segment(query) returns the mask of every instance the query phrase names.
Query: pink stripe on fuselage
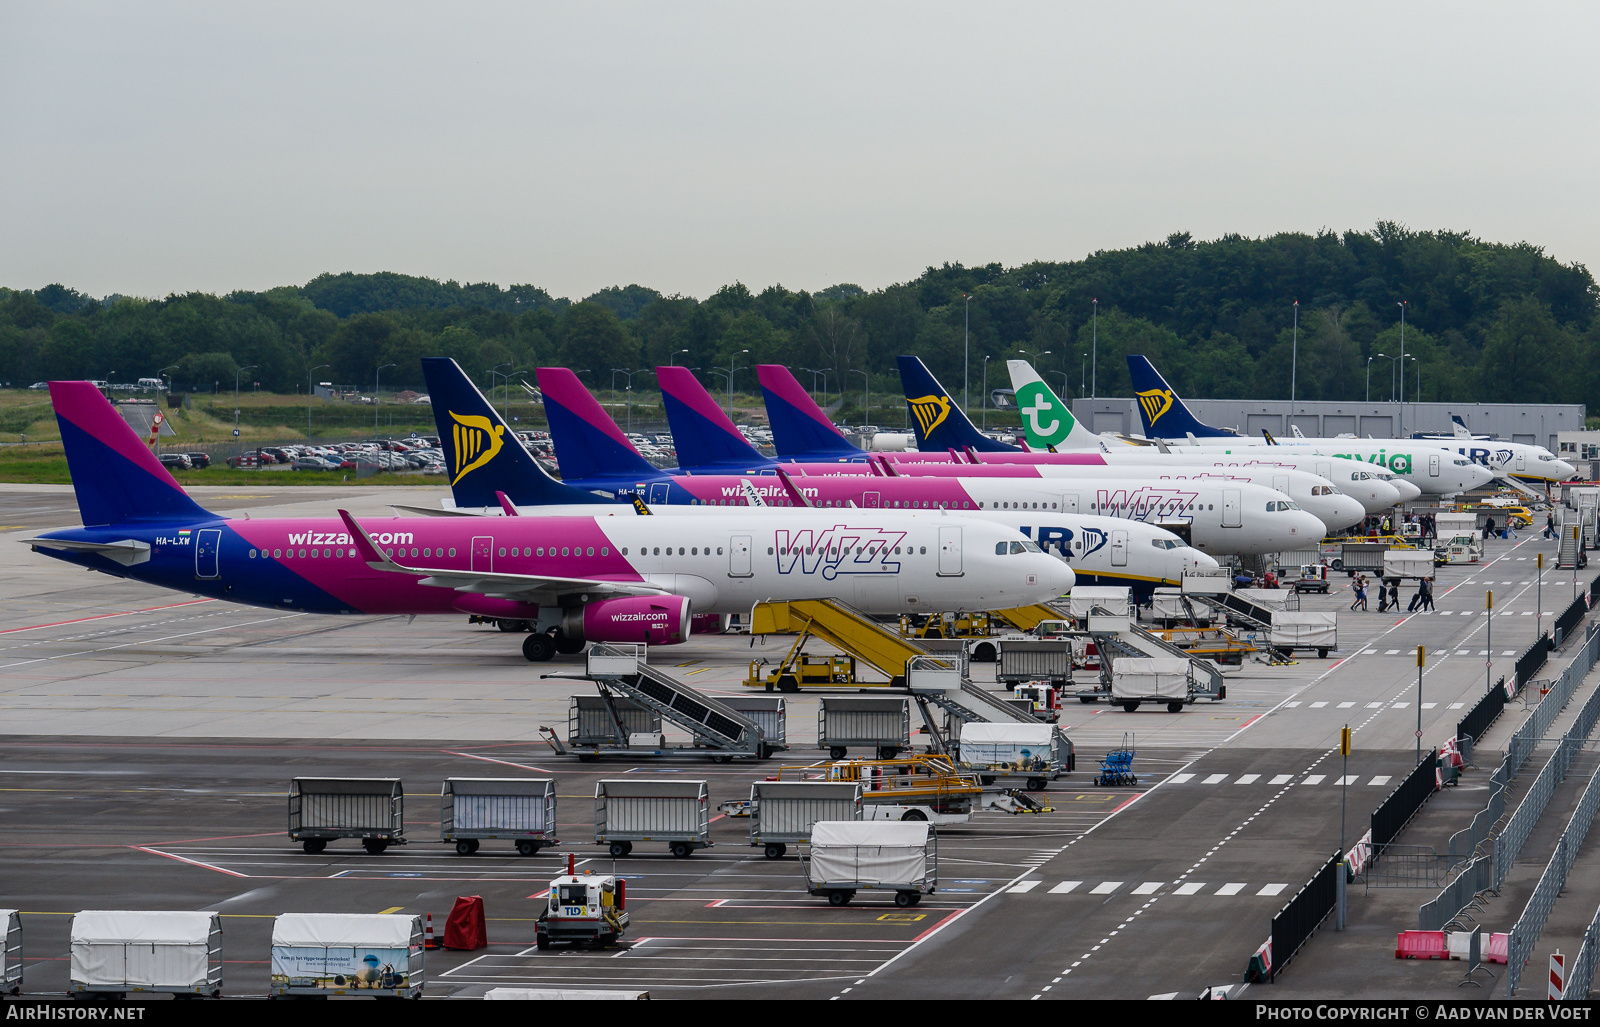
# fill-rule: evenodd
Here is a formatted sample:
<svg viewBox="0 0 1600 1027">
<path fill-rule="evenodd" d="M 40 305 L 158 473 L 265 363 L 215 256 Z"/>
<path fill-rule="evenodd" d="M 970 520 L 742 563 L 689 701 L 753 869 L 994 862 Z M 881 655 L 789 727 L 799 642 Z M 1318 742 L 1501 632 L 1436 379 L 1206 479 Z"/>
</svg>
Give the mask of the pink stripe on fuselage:
<svg viewBox="0 0 1600 1027">
<path fill-rule="evenodd" d="M 537 375 L 540 391 L 616 442 L 637 455 L 637 451 L 593 396 L 569 368 L 537 368 Z"/>
<path fill-rule="evenodd" d="M 178 491 L 183 491 L 170 473 L 95 386 L 85 381 L 51 381 L 48 386 L 54 412 L 131 462 L 138 468 Z"/>
<path fill-rule="evenodd" d="M 799 476 L 791 480 L 814 506 L 843 507 L 850 503 L 866 508 L 868 494 L 878 497 L 871 505 L 884 508 L 977 509 L 977 503 L 955 476 L 907 476 L 892 478 L 853 474 Z M 706 505 L 745 506 L 743 483 L 747 481 L 772 506 L 792 506 L 786 490 L 774 475 L 695 475 L 675 478 L 673 482 Z"/>
<path fill-rule="evenodd" d="M 656 367 L 658 383 L 663 391 L 683 403 L 699 415 L 744 444 L 749 445 L 743 436 L 687 368 L 674 365 Z"/>
<path fill-rule="evenodd" d="M 473 570 L 633 582 L 643 579 L 591 517 L 493 518 L 397 518 L 362 518 L 360 525 L 380 549 L 408 567 L 469 572 Z M 231 520 L 227 527 L 284 568 L 354 608 L 369 613 L 416 613 L 431 607 L 447 613 L 462 594 L 450 588 L 422 585 L 406 575 L 372 569 L 352 553 L 355 548 L 342 522 L 336 518 Z M 488 560 L 473 564 L 473 538 L 492 538 Z M 535 555 L 521 555 L 526 548 Z"/>
</svg>

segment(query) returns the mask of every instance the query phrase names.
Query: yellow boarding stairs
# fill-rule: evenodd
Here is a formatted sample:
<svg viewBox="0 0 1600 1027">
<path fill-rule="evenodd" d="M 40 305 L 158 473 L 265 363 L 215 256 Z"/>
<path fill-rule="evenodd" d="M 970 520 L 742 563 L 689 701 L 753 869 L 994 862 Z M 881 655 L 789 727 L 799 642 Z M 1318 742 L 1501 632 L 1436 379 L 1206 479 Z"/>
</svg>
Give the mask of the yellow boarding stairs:
<svg viewBox="0 0 1600 1027">
<path fill-rule="evenodd" d="M 805 686 L 836 687 L 843 685 L 866 687 L 905 687 L 905 664 L 913 657 L 929 653 L 928 648 L 840 602 L 829 598 L 757 603 L 752 610 L 750 635 L 796 633 L 795 641 L 773 670 L 766 671 L 767 659 L 752 660 L 745 686 L 788 692 L 798 691 Z M 813 658 L 802 651 L 806 642 L 813 637 L 842 651 L 846 656 Z M 878 682 L 858 680 L 857 662 L 876 668 L 890 680 Z"/>
</svg>

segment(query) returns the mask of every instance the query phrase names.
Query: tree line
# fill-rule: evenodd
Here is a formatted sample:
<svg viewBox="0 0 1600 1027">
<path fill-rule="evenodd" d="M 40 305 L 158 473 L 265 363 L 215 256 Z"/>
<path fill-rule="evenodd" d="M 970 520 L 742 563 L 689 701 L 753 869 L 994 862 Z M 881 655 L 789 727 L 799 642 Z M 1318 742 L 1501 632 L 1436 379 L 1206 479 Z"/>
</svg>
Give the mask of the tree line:
<svg viewBox="0 0 1600 1027">
<path fill-rule="evenodd" d="M 703 299 L 661 293 L 644 285 L 612 286 L 576 302 L 531 285 L 459 284 L 397 274 L 324 274 L 305 284 L 262 291 L 95 299 L 58 283 L 35 290 L 0 288 L 0 380 L 22 385 L 50 378 L 134 379 L 168 371 L 176 390 L 228 388 L 240 368 L 256 365 L 243 380 L 277 392 L 304 391 L 309 378 L 368 391 L 381 364 L 383 388 L 422 388 L 420 357 L 451 356 L 483 385 L 498 374 L 554 364 L 578 369 L 593 387 L 623 383 L 612 371 L 675 363 L 693 367 L 709 387 L 724 389 L 730 367 L 738 390 L 754 390 L 754 363 L 787 363 L 805 384 L 855 404 L 869 376 L 874 394 L 898 393 L 894 357 L 915 352 L 956 392 L 968 352 L 973 403 L 977 403 L 985 356 L 990 388 L 1007 384 L 1002 360 L 1027 355 L 1059 392 L 1075 397 L 1090 374 L 1086 355 L 1096 352 L 1099 395 L 1128 395 L 1127 352 L 1148 354 L 1187 397 L 1288 398 L 1293 361 L 1296 397 L 1311 400 L 1389 399 L 1405 310 L 1406 397 L 1448 401 L 1600 403 L 1600 329 L 1595 281 L 1582 264 L 1562 264 L 1531 243 L 1488 243 L 1462 231 L 1418 231 L 1384 221 L 1372 230 L 1194 240 L 1188 233 L 1066 262 L 930 266 L 913 280 L 870 291 L 847 283 L 812 292 L 771 285 L 757 292 L 736 281 Z M 654 389 L 652 376 L 638 375 L 634 389 Z"/>
</svg>

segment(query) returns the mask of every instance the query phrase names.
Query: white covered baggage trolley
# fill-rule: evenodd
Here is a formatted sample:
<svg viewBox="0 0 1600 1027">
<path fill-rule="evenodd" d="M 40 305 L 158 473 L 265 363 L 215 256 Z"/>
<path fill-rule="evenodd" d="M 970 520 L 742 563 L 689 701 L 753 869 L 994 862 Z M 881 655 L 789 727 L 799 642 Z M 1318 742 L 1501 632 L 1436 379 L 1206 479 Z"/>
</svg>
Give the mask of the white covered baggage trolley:
<svg viewBox="0 0 1600 1027">
<path fill-rule="evenodd" d="M 783 858 L 788 845 L 810 841 L 813 826 L 820 821 L 860 821 L 864 814 L 862 787 L 859 782 L 810 781 L 806 782 L 760 781 L 752 783 L 750 805 L 751 810 L 750 845 L 763 848 L 767 859 Z"/>
<path fill-rule="evenodd" d="M 1096 586 L 1075 586 L 1067 596 L 1069 613 L 1072 618 L 1081 621 L 1088 617 L 1092 609 L 1097 607 L 1112 615 L 1132 616 L 1131 589 L 1124 587 Z"/>
<path fill-rule="evenodd" d="M 0 931 L 4 932 L 0 940 L 0 991 L 15 994 L 20 993 L 22 981 L 22 928 L 19 911 L 12 909 L 0 909 Z"/>
<path fill-rule="evenodd" d="M 711 846 L 708 783 L 702 780 L 601 779 L 596 783 L 595 804 L 595 842 L 608 845 L 611 856 L 619 858 L 629 855 L 635 841 L 666 841 L 673 856 L 688 857 L 697 849 Z"/>
<path fill-rule="evenodd" d="M 556 844 L 556 795 L 554 779 L 494 779 L 446 778 L 441 787 L 441 841 L 454 842 L 457 854 L 469 855 L 478 851 L 480 840 L 505 839 L 514 841 L 517 852 L 525 856 L 535 855 L 541 847 Z"/>
<path fill-rule="evenodd" d="M 1135 711 L 1142 702 L 1165 704 L 1170 712 L 1177 712 L 1187 703 L 1193 701 L 1194 685 L 1191 661 L 1180 657 L 1140 658 L 1118 657 L 1112 665 L 1112 687 L 1111 702 L 1129 712 Z"/>
<path fill-rule="evenodd" d="M 959 742 L 959 759 L 963 769 L 975 772 L 984 786 L 1000 781 L 1023 782 L 1029 791 L 1040 791 L 1064 773 L 1070 746 L 1058 728 L 1050 724 L 988 723 L 976 722 L 963 725 Z"/>
<path fill-rule="evenodd" d="M 896 755 L 911 748 L 910 699 L 897 697 L 825 697 L 820 700 L 818 715 L 818 747 L 830 750 L 832 759 L 844 759 L 851 747 L 875 749 L 878 759 L 891 759 Z"/>
<path fill-rule="evenodd" d="M 912 821 L 873 821 L 843 822 L 827 821 L 814 824 L 808 854 L 801 859 L 809 895 L 827 896 L 831 905 L 840 906 L 849 903 L 857 892 L 866 889 L 894 891 L 896 906 L 915 906 L 923 894 L 934 894 L 937 884 L 937 835 L 929 823 Z"/>
<path fill-rule="evenodd" d="M 288 833 L 291 840 L 301 842 L 306 853 L 322 853 L 330 839 L 359 838 L 368 854 L 379 855 L 391 844 L 404 844 L 403 787 L 398 779 L 359 779 L 295 778 L 288 799 Z"/>
<path fill-rule="evenodd" d="M 424 936 L 421 916 L 398 914 L 319 914 L 293 913 L 280 915 L 275 919 L 271 943 L 270 992 L 276 996 L 318 996 L 341 995 L 380 997 L 420 998 L 424 985 Z"/>
<path fill-rule="evenodd" d="M 1333 612 L 1282 612 L 1274 615 L 1271 628 L 1270 643 L 1272 648 L 1286 655 L 1296 650 L 1314 650 L 1324 659 L 1331 650 L 1337 647 L 1337 614 Z"/>
<path fill-rule="evenodd" d="M 70 993 L 110 993 L 149 992 L 219 996 L 223 987 L 221 924 L 216 912 L 166 911 L 82 911 L 73 916 L 71 930 Z"/>
</svg>

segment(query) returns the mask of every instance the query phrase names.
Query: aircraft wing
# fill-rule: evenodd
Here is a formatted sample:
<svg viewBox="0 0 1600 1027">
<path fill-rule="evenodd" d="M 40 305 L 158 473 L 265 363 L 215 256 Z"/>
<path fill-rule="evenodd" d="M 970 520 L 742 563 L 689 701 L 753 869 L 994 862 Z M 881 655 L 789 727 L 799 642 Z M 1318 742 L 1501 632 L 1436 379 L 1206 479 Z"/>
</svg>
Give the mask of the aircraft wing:
<svg viewBox="0 0 1600 1027">
<path fill-rule="evenodd" d="M 416 576 L 420 584 L 540 605 L 552 605 L 569 596 L 582 595 L 588 600 L 621 596 L 655 596 L 672 594 L 668 590 L 642 582 L 618 582 L 592 579 L 463 570 L 451 571 L 405 566 L 386 556 L 354 518 L 346 510 L 338 510 L 367 566 L 383 571 Z"/>
</svg>

